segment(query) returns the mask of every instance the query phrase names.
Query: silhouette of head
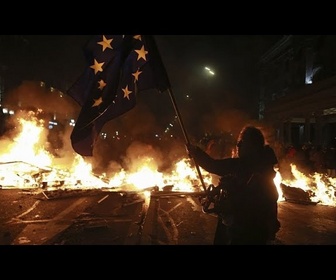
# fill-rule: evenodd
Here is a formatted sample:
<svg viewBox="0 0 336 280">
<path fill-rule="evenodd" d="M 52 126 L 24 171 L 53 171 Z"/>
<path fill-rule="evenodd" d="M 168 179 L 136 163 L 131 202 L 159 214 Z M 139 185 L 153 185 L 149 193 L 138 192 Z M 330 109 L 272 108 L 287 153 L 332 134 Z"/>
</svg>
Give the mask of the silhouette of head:
<svg viewBox="0 0 336 280">
<path fill-rule="evenodd" d="M 261 130 L 253 126 L 245 126 L 241 131 L 238 137 L 237 145 L 237 149 L 238 155 L 241 158 L 247 158 L 254 157 L 262 152 L 265 144 L 265 139 Z"/>
</svg>

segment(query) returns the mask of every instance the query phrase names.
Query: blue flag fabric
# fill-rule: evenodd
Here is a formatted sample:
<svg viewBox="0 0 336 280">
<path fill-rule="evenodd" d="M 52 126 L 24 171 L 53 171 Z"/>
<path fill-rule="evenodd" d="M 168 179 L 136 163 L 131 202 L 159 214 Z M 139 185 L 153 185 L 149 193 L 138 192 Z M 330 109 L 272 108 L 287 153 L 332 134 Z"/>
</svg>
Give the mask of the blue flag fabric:
<svg viewBox="0 0 336 280">
<path fill-rule="evenodd" d="M 141 91 L 149 89 L 157 89 L 160 93 L 170 88 L 170 83 L 159 53 L 153 36 L 149 35 L 97 35 L 92 37 L 84 48 L 84 53 L 87 63 L 87 67 L 77 81 L 71 86 L 67 92 L 81 107 L 80 112 L 70 138 L 73 149 L 79 154 L 83 156 L 92 156 L 94 144 L 101 130 L 106 123 L 132 109 L 136 104 L 136 95 Z"/>
</svg>

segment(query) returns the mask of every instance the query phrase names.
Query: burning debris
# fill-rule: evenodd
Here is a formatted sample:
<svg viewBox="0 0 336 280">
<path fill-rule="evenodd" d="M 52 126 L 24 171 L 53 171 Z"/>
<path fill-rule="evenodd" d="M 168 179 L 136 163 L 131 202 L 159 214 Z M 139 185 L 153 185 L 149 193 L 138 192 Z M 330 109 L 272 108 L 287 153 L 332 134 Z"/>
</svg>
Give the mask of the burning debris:
<svg viewBox="0 0 336 280">
<path fill-rule="evenodd" d="M 302 203 L 307 203 L 320 204 L 332 206 L 336 206 L 336 178 L 333 178 L 321 173 L 317 173 L 305 175 L 297 169 L 296 165 L 291 164 L 291 172 L 292 178 L 286 179 L 281 178 L 281 174 L 278 172 L 275 180 L 281 198 L 287 201 Z"/>
<path fill-rule="evenodd" d="M 13 161 L 11 162 L 6 162 L 0 163 L 0 188 L 35 188 L 41 186 L 43 175 L 52 171 L 50 168 L 42 168 L 26 162 L 18 161 Z"/>
<path fill-rule="evenodd" d="M 312 202 L 310 196 L 311 196 L 309 192 L 307 192 L 300 188 L 292 187 L 286 185 L 282 183 L 281 182 L 281 187 L 284 199 L 286 201 L 298 203 L 307 204 L 317 204 L 317 202 Z"/>
<path fill-rule="evenodd" d="M 69 171 L 60 170 L 56 168 L 48 167 L 39 167 L 27 162 L 16 161 L 10 162 L 0 163 L 0 185 L 2 189 L 20 188 L 21 189 L 35 189 L 48 190 L 71 189 L 100 188 L 109 186 L 105 182 L 91 173 L 91 182 L 85 181 L 86 185 L 83 185 L 82 180 L 73 177 Z"/>
<path fill-rule="evenodd" d="M 105 174 L 98 175 L 92 172 L 92 165 L 86 162 L 84 158 L 74 153 L 68 158 L 55 157 L 45 149 L 45 136 L 42 137 L 45 129 L 37 119 L 30 114 L 30 120 L 19 120 L 22 129 L 10 143 L 7 138 L 0 140 L 5 141 L 1 147 L 8 149 L 0 152 L 0 188 L 5 189 L 17 188 L 37 192 L 39 199 L 51 199 L 83 194 L 94 194 L 98 191 L 114 191 L 122 194 L 136 192 L 147 193 L 151 196 L 170 195 L 200 194 L 202 190 L 198 176 L 191 164 L 189 158 L 183 158 L 176 161 L 169 170 L 164 173 L 159 171 L 155 156 L 148 153 L 145 155 L 136 153 L 134 145 L 131 154 L 137 154 L 136 159 L 128 159 L 128 170 L 121 167 L 118 171 L 115 167 L 109 176 Z M 304 203 L 320 203 L 326 205 L 336 206 L 336 178 L 327 177 L 323 174 L 305 175 L 298 171 L 295 166 L 291 164 L 292 179 L 283 179 L 278 169 L 275 181 L 279 194 L 279 200 L 283 200 Z M 213 183 L 211 174 L 201 169 L 204 184 L 208 186 Z"/>
</svg>

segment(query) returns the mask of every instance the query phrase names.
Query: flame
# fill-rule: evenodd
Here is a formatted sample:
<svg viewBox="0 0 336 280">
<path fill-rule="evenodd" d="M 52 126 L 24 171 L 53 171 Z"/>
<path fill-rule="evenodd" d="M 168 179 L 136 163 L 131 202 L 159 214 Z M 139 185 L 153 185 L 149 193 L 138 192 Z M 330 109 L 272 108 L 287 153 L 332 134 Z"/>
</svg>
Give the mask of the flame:
<svg viewBox="0 0 336 280">
<path fill-rule="evenodd" d="M 193 167 L 191 165 L 189 159 L 182 159 L 175 163 L 175 168 L 169 173 L 164 174 L 158 171 L 155 167 L 150 165 L 147 160 L 141 160 L 138 169 L 132 173 L 122 170 L 111 178 L 109 184 L 110 187 L 117 187 L 122 185 L 129 189 L 137 190 L 141 190 L 149 187 L 150 186 L 156 186 L 159 190 L 163 190 L 167 186 L 172 186 L 172 191 L 178 191 L 191 192 L 195 191 L 195 185 L 190 184 L 193 182 L 196 184 L 198 183 L 198 179 Z M 203 176 L 205 176 L 205 182 L 210 183 L 211 178 L 210 174 L 203 170 Z"/>
<path fill-rule="evenodd" d="M 92 164 L 86 161 L 79 155 L 75 154 L 68 168 L 60 167 L 55 164 L 56 160 L 53 155 L 46 151 L 45 129 L 43 121 L 39 120 L 31 113 L 28 120 L 23 118 L 19 119 L 18 134 L 7 147 L 6 151 L 0 156 L 0 184 L 2 188 L 41 188 L 50 190 L 62 188 L 74 189 L 83 188 L 116 189 L 124 191 L 142 191 L 146 200 L 149 204 L 150 194 L 149 188 L 154 187 L 161 191 L 168 187 L 173 191 L 194 192 L 199 190 L 200 182 L 197 172 L 188 158 L 179 159 L 173 166 L 170 171 L 159 172 L 154 158 L 147 156 L 139 158 L 132 166 L 132 170 L 121 169 L 109 177 L 104 174 L 98 176 L 92 172 Z M 305 175 L 298 170 L 295 165 L 291 163 L 291 170 L 293 178 L 284 180 L 281 175 L 279 169 L 275 169 L 276 175 L 274 179 L 279 195 L 279 201 L 284 200 L 281 188 L 282 183 L 288 186 L 299 188 L 309 193 L 311 200 L 326 205 L 336 206 L 335 192 L 336 178 L 332 178 L 322 174 Z M 207 186 L 212 183 L 212 175 L 201 168 L 202 179 Z"/>
<path fill-rule="evenodd" d="M 275 178 L 273 180 L 276 186 L 279 196 L 278 201 L 283 201 L 284 199 L 283 193 L 281 187 L 281 183 L 283 182 L 281 174 L 278 167 L 275 168 L 276 173 Z"/>
<path fill-rule="evenodd" d="M 290 164 L 291 168 L 291 172 L 294 178 L 292 179 L 283 180 L 282 182 L 287 185 L 293 187 L 300 188 L 305 191 L 309 192 L 311 201 L 320 203 L 320 204 L 332 206 L 336 206 L 336 178 L 329 177 L 325 174 L 317 173 L 306 175 L 299 171 L 295 164 Z"/>
<path fill-rule="evenodd" d="M 0 156 L 0 161 L 4 162 L 15 161 L 19 161 L 28 162 L 34 165 L 39 166 L 49 166 L 52 161 L 52 156 L 46 151 L 46 147 L 44 146 L 42 134 L 44 130 L 44 122 L 38 119 L 32 115 L 30 115 L 33 120 L 26 120 L 21 118 L 18 120 L 20 125 L 22 129 L 19 135 L 13 139 L 13 142 L 8 145 L 8 152 Z"/>
</svg>

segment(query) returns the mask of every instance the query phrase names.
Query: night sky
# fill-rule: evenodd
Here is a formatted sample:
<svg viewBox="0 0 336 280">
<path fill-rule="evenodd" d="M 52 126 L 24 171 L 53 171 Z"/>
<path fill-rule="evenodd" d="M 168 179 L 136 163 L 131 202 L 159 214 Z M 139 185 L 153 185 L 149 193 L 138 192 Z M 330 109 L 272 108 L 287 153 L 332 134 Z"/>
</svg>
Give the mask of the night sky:
<svg viewBox="0 0 336 280">
<path fill-rule="evenodd" d="M 281 39 L 282 35 L 156 35 L 155 38 L 172 86 L 172 91 L 185 118 L 192 125 L 207 125 L 210 117 L 219 112 L 233 110 L 240 111 L 252 116 L 257 113 L 258 83 L 258 77 L 256 73 L 256 64 L 262 55 L 276 42 Z M 11 35 L 18 37 L 14 47 L 10 44 L 6 49 L 6 56 L 1 57 L 5 64 L 11 65 L 12 69 L 21 70 L 25 79 L 40 80 L 44 81 L 48 84 L 65 92 L 82 72 L 85 66 L 85 61 L 82 48 L 91 35 Z M 146 95 L 145 101 L 154 113 L 166 123 L 174 113 L 168 96 L 159 98 Z M 216 73 L 213 77 L 203 67 L 208 66 Z M 2 45 L 6 42 L 3 38 Z M 189 100 L 185 97 L 189 95 Z"/>
<path fill-rule="evenodd" d="M 280 35 L 156 35 L 155 37 L 164 63 L 171 81 L 172 87 L 181 92 L 197 91 L 198 85 L 210 91 L 214 88 L 224 91 L 229 91 L 239 96 L 248 97 L 255 82 L 254 72 L 256 63 L 262 54 L 273 44 L 283 36 Z M 69 81 L 80 74 L 85 64 L 82 48 L 91 35 L 21 35 L 26 45 L 25 50 L 19 60 L 22 64 L 29 63 L 32 75 L 41 76 L 49 80 L 54 80 L 63 88 L 61 81 L 63 77 Z M 215 71 L 216 75 L 210 78 L 204 70 L 204 66 L 209 66 Z"/>
</svg>

